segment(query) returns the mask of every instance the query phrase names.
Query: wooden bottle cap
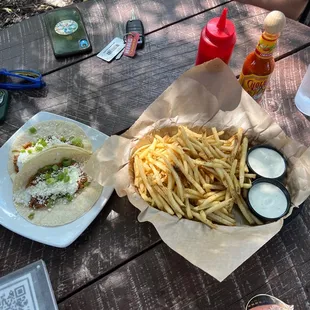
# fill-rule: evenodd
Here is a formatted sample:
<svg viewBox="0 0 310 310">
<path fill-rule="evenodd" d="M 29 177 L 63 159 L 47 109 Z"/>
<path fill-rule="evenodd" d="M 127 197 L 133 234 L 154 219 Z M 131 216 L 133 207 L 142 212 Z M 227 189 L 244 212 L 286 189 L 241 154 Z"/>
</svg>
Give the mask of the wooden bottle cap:
<svg viewBox="0 0 310 310">
<path fill-rule="evenodd" d="M 278 11 L 271 11 L 266 17 L 264 21 L 264 29 L 267 33 L 272 34 L 276 34 L 280 33 L 283 29 L 286 23 L 286 18 L 284 14 L 282 12 Z"/>
</svg>

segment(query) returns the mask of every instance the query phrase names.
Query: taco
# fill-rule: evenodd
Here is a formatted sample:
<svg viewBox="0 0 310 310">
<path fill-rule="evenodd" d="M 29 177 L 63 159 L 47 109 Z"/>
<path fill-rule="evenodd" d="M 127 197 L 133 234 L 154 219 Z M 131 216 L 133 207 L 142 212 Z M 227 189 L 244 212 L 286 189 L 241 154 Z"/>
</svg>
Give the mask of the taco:
<svg viewBox="0 0 310 310">
<path fill-rule="evenodd" d="M 8 170 L 12 180 L 22 167 L 23 164 L 34 157 L 39 153 L 56 146 L 64 146 L 71 145 L 82 148 L 89 151 L 92 151 L 92 145 L 90 140 L 81 128 L 76 124 L 69 122 L 57 120 L 52 120 L 38 123 L 32 127 L 28 128 L 27 130 L 17 137 L 12 146 L 10 153 L 8 166 Z"/>
<path fill-rule="evenodd" d="M 25 163 L 13 182 L 13 199 L 16 209 L 22 217 L 34 224 L 42 226 L 57 226 L 66 224 L 77 219 L 91 209 L 101 195 L 102 187 L 98 183 L 94 181 L 82 170 L 84 165 L 91 155 L 90 152 L 74 146 L 65 146 L 52 148 L 39 154 L 34 158 Z"/>
</svg>

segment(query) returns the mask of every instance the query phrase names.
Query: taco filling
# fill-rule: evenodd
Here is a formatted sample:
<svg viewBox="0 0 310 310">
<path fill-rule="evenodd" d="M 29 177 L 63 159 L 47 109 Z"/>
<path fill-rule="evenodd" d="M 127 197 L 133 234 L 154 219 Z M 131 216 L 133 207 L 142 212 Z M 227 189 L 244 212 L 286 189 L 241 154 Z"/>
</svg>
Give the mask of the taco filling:
<svg viewBox="0 0 310 310">
<path fill-rule="evenodd" d="M 67 203 L 73 200 L 73 199 L 80 190 L 89 185 L 89 181 L 87 175 L 82 171 L 80 163 L 77 162 L 69 158 L 64 158 L 61 162 L 53 165 L 49 165 L 39 169 L 37 173 L 28 180 L 25 190 L 19 192 L 14 195 L 14 200 L 16 203 L 20 203 L 34 210 L 43 208 L 47 208 L 49 210 L 61 199 L 63 203 Z"/>
<path fill-rule="evenodd" d="M 22 145 L 22 149 L 13 151 L 17 153 L 13 158 L 14 169 L 17 174 L 22 166 L 31 156 L 36 154 L 53 146 L 58 145 L 71 145 L 83 148 L 84 146 L 81 138 L 77 137 L 72 137 L 68 138 L 62 137 L 49 136 L 46 138 L 42 138 L 38 139 L 35 143 L 33 142 L 27 142 Z"/>
</svg>

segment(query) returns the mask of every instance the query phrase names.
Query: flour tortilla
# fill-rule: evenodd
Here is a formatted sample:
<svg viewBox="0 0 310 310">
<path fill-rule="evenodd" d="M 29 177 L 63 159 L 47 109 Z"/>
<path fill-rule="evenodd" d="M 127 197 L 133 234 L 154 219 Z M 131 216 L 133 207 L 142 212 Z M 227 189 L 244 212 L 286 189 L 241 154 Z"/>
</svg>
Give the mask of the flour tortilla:
<svg viewBox="0 0 310 310">
<path fill-rule="evenodd" d="M 15 204 L 16 209 L 21 216 L 31 223 L 41 226 L 60 226 L 71 222 L 79 218 L 92 208 L 101 195 L 103 187 L 96 182 L 92 180 L 90 184 L 77 193 L 77 195 L 71 202 L 55 204 L 49 212 L 47 208 L 45 208 L 34 210 L 29 208 L 28 205 L 16 203 Z M 21 191 L 24 191 L 29 180 L 33 176 L 37 173 L 39 169 L 44 167 L 47 165 L 52 165 L 60 162 L 65 158 L 70 158 L 80 163 L 85 163 L 91 157 L 91 152 L 85 150 L 74 146 L 66 146 L 68 147 L 52 148 L 44 152 L 40 153 L 34 158 L 25 163 L 15 179 L 13 183 L 13 195 Z M 28 218 L 29 214 L 35 212 L 34 218 L 31 220 Z"/>
<path fill-rule="evenodd" d="M 28 142 L 32 142 L 36 143 L 38 139 L 42 138 L 46 138 L 49 136 L 54 136 L 58 138 L 63 137 L 67 139 L 71 137 L 77 137 L 81 138 L 85 150 L 92 151 L 92 145 L 90 140 L 82 129 L 77 125 L 73 123 L 64 121 L 55 120 L 40 122 L 32 126 L 36 129 L 36 133 L 31 134 L 28 129 L 21 134 L 17 137 L 12 145 L 11 150 L 9 155 L 8 170 L 10 176 L 13 181 L 17 173 L 16 173 L 13 162 L 14 155 L 18 154 L 18 151 L 22 149 L 22 145 Z M 29 156 L 29 160 L 37 156 L 38 152 L 34 154 Z M 41 152 L 44 152 L 49 149 L 58 146 L 56 145 L 53 146 L 45 149 Z M 63 147 L 63 144 L 59 145 Z"/>
</svg>

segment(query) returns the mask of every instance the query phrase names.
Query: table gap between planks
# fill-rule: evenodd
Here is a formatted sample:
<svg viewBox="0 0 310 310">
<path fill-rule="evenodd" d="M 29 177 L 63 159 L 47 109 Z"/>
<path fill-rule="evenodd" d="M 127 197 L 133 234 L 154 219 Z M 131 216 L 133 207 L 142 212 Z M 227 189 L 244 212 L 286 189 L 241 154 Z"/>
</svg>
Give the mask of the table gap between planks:
<svg viewBox="0 0 310 310">
<path fill-rule="evenodd" d="M 101 305 L 110 308 L 109 301 L 122 309 L 122 284 L 118 288 L 116 279 L 127 282 L 118 274 L 122 273 L 136 289 L 141 288 L 141 294 L 146 294 L 146 300 L 142 307 L 187 307 L 199 308 L 200 303 L 211 307 L 224 306 L 216 294 L 231 287 L 231 282 L 220 284 L 173 252 L 161 242 L 155 230 L 150 224 L 137 222 L 136 217 L 138 213 L 125 198 L 121 199 L 114 194 L 106 207 L 101 214 L 81 237 L 68 249 L 56 249 L 33 242 L 1 228 L 0 239 L 0 274 L 3 275 L 35 260 L 42 258 L 46 261 L 56 295 L 62 309 L 69 308 L 82 309 L 90 296 L 94 298 L 92 309 L 101 309 Z M 60 64 L 54 60 L 46 35 L 41 37 L 44 42 L 43 54 L 27 57 L 27 51 L 22 48 L 22 58 L 12 57 L 11 68 L 18 64 L 26 68 L 30 63 L 42 66 L 40 70 L 44 72 L 59 70 L 45 77 L 50 90 L 42 99 L 40 91 L 29 94 L 19 93 L 14 96 L 6 124 L 0 127 L 1 137 L 0 144 L 4 143 L 15 130 L 34 114 L 40 110 L 48 110 L 82 121 L 110 134 L 129 126 L 152 101 L 183 72 L 194 63 L 200 31 L 207 20 L 220 14 L 221 7 L 204 12 L 206 7 L 202 6 L 203 13 L 197 15 L 200 11 L 195 8 L 197 3 L 182 1 L 182 22 L 176 23 L 177 19 L 171 14 L 167 17 L 158 15 L 165 25 L 173 24 L 156 32 L 152 26 L 147 26 L 148 32 L 152 32 L 147 38 L 145 49 L 140 52 L 136 61 L 124 58 L 119 62 L 105 63 L 93 56 L 74 65 L 75 59 Z M 289 54 L 309 44 L 309 29 L 289 20 L 290 31 L 284 32 L 280 41 L 277 53 L 279 57 L 288 56 L 278 62 L 284 64 L 274 74 L 273 84 L 267 93 L 263 105 L 271 116 L 275 118 L 289 135 L 309 145 L 310 141 L 303 129 L 309 128 L 309 123 L 294 109 L 293 98 L 309 60 L 309 49 L 302 50 L 295 63 L 291 65 Z M 293 256 L 300 255 L 298 251 L 309 243 L 308 237 L 301 248 L 292 242 L 287 244 L 279 242 L 278 246 L 285 258 L 273 254 L 273 247 L 265 246 L 260 251 L 267 252 L 271 262 L 267 262 L 264 255 L 255 255 L 244 265 L 253 268 L 253 278 L 258 271 L 261 276 L 250 285 L 246 284 L 244 289 L 243 276 L 246 283 L 250 282 L 247 277 L 248 270 L 242 265 L 231 277 L 237 296 L 227 299 L 226 305 L 238 306 L 244 302 L 243 298 L 261 287 L 267 279 L 276 281 L 282 275 L 292 271 L 295 262 L 287 252 L 290 246 L 296 245 L 296 250 Z M 239 36 L 231 65 L 234 72 L 238 74 L 244 57 L 255 45 L 266 11 L 232 2 L 226 5 L 236 25 Z M 150 295 L 157 283 L 154 275 L 137 269 L 137 278 L 131 278 L 131 266 L 140 264 L 147 270 L 152 266 L 162 267 L 168 276 L 165 282 L 154 291 L 161 296 L 155 300 Z M 174 288 L 173 277 L 182 279 L 183 266 L 200 290 L 200 296 L 185 295 L 186 285 L 181 286 L 184 298 L 175 295 L 179 291 Z M 143 299 L 137 292 L 128 291 L 128 286 L 124 296 L 133 310 Z M 287 94 L 283 70 L 291 77 L 290 83 L 291 89 Z M 140 276 L 150 278 L 150 289 L 139 282 Z M 170 256 L 179 263 L 178 269 L 166 269 L 171 266 Z M 305 252 L 296 263 L 305 264 L 309 257 Z M 99 51 L 113 36 L 107 32 L 111 37 L 97 45 Z M 131 2 L 120 6 L 130 13 Z M 169 285 L 173 286 L 171 294 L 162 295 L 165 290 L 169 290 Z M 278 105 L 281 97 L 288 95 L 283 104 Z M 306 237 L 307 223 L 301 222 Z M 210 296 L 205 296 L 205 287 L 210 288 Z M 148 268 L 141 264 L 141 260 L 149 263 Z M 297 237 L 301 232 L 296 226 L 295 231 Z M 297 63 L 298 68 L 295 72 L 291 70 Z M 123 110 L 125 103 L 132 108 Z M 278 235 L 270 242 L 277 242 Z M 187 20 L 183 19 L 190 15 L 195 15 Z M 290 121 L 294 112 L 294 124 Z M 153 256 L 158 258 L 154 266 Z M 292 228 L 292 224 L 281 233 Z M 95 295 L 89 295 L 89 291 L 94 291 Z M 123 16 L 122 26 L 127 18 Z M 134 292 L 136 297 L 129 300 Z M 213 1 L 213 6 L 220 3 Z M 48 64 L 43 64 L 46 57 Z M 12 45 L 11 52 L 16 48 Z M 271 270 L 276 266 L 277 270 Z"/>
</svg>

